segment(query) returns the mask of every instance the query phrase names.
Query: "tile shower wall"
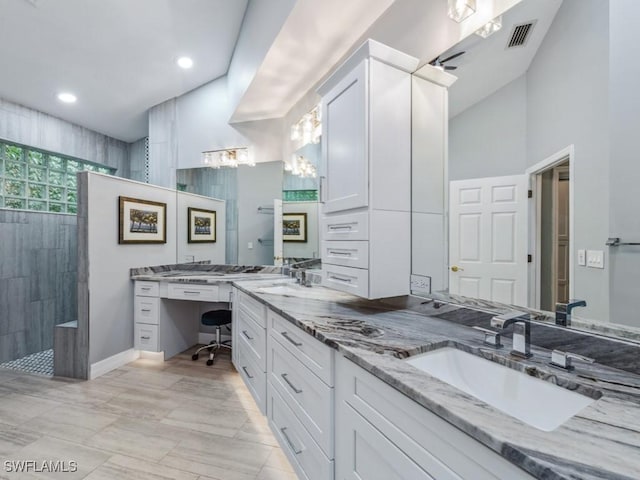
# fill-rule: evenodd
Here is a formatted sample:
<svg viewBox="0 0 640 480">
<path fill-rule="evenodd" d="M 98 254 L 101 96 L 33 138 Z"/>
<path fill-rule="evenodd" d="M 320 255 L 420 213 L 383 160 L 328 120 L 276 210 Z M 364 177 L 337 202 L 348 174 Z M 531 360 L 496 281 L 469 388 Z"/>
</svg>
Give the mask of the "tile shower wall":
<svg viewBox="0 0 640 480">
<path fill-rule="evenodd" d="M 77 220 L 75 215 L 51 214 L 0 209 L 0 363 L 18 358 L 31 353 L 53 348 L 53 325 L 77 319 L 77 304 L 76 300 Z M 0 138 L 9 141 L 82 159 L 116 168 L 116 175 L 128 178 L 132 172 L 129 166 L 130 148 L 129 144 L 21 105 L 0 98 Z"/>
<path fill-rule="evenodd" d="M 75 215 L 58 214 L 5 210 L 0 210 L 0 363 L 52 348 L 54 325 L 76 319 L 77 222 Z"/>
</svg>

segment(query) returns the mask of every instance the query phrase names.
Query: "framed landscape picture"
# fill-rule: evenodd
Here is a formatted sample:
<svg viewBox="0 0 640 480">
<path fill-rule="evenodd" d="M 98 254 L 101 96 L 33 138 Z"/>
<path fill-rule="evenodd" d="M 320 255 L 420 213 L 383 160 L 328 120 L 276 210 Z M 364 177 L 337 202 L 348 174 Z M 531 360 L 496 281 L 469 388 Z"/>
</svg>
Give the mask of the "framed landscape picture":
<svg viewBox="0 0 640 480">
<path fill-rule="evenodd" d="M 131 244 L 135 243 L 142 244 L 166 243 L 166 204 L 158 202 L 119 196 L 119 244 Z"/>
<path fill-rule="evenodd" d="M 216 242 L 216 211 L 200 209 L 189 207 L 188 210 L 188 243 L 211 243 Z"/>
<path fill-rule="evenodd" d="M 283 213 L 283 241 L 288 242 L 307 242 L 307 213 Z"/>
</svg>

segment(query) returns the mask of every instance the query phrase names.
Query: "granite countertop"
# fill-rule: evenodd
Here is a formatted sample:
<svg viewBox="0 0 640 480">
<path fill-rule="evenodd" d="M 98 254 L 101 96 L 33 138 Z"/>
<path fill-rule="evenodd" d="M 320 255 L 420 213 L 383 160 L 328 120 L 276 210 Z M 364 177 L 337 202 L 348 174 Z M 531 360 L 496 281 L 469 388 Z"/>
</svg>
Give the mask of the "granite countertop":
<svg viewBox="0 0 640 480">
<path fill-rule="evenodd" d="M 227 283 L 243 279 L 282 279 L 282 267 L 270 266 L 215 265 L 204 263 L 189 263 L 135 268 L 130 269 L 130 278 L 134 280 L 179 283 L 202 284 Z"/>
<path fill-rule="evenodd" d="M 505 348 L 497 351 L 483 345 L 481 333 L 468 327 L 475 325 L 489 326 L 491 314 L 414 297 L 400 297 L 376 301 L 370 301 L 322 287 L 304 288 L 282 277 L 278 280 L 239 280 L 233 283 L 241 290 L 259 300 L 314 337 L 342 353 L 346 357 L 539 479 L 637 479 L 640 475 L 640 345 L 544 325 L 532 324 L 532 359 L 517 361 L 510 357 L 511 341 L 505 338 Z M 407 364 L 403 358 L 444 346 L 454 346 L 598 399 L 555 430 L 547 432 L 536 429 Z M 576 362 L 574 371 L 567 372 L 549 367 L 551 348 L 560 348 L 597 358 L 600 363 L 588 364 Z M 622 356 L 616 369 L 610 365 Z M 540 348 L 537 340 L 550 347 Z"/>
<path fill-rule="evenodd" d="M 476 325 L 488 327 L 492 314 L 460 306 L 409 296 L 373 301 L 318 286 L 307 288 L 280 274 L 280 267 L 182 264 L 131 270 L 131 279 L 138 280 L 200 283 L 232 282 L 236 287 L 260 301 L 314 337 L 342 353 L 346 357 L 539 479 L 630 480 L 640 478 L 640 344 L 537 323 L 532 324 L 532 359 L 515 361 L 508 353 L 511 348 L 509 334 L 505 335 L 505 348 L 497 351 L 483 344 L 481 333 L 469 327 Z M 413 367 L 401 359 L 444 346 L 453 346 L 598 399 L 555 430 L 547 432 L 536 429 Z M 595 364 L 575 363 L 576 369 L 569 373 L 548 366 L 554 347 L 596 358 Z"/>
</svg>

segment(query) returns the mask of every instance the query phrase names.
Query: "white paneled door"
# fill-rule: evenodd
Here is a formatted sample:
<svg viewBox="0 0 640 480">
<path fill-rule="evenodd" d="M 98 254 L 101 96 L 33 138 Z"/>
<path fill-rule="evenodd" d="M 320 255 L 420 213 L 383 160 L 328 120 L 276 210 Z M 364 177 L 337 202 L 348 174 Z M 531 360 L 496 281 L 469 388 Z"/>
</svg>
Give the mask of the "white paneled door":
<svg viewBox="0 0 640 480">
<path fill-rule="evenodd" d="M 449 285 L 450 293 L 515 305 L 527 306 L 527 199 L 528 183 L 526 175 L 519 175 L 454 181 L 450 182 L 450 222 Z"/>
</svg>

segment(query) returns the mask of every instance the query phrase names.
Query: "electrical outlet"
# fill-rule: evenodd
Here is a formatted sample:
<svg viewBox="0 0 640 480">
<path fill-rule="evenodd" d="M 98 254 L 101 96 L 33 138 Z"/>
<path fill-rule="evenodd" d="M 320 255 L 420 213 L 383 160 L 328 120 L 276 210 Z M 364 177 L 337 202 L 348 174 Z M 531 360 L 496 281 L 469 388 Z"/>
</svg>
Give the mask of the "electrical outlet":
<svg viewBox="0 0 640 480">
<path fill-rule="evenodd" d="M 412 274 L 410 278 L 410 289 L 412 294 L 419 295 L 431 294 L 431 277 L 427 276 L 418 275 Z"/>
<path fill-rule="evenodd" d="M 586 259 L 587 263 L 587 267 L 604 269 L 604 251 L 587 250 L 587 257 Z"/>
<path fill-rule="evenodd" d="M 586 250 L 584 249 L 579 249 L 577 252 L 578 258 L 577 262 L 579 266 L 586 266 Z"/>
</svg>

